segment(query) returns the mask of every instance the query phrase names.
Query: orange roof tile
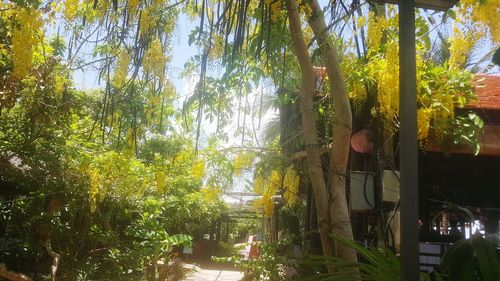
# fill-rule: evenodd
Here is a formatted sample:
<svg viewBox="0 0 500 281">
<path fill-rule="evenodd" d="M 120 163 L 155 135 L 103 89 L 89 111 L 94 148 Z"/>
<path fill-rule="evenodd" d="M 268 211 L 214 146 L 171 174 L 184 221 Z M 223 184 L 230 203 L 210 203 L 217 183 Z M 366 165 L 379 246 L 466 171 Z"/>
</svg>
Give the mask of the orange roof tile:
<svg viewBox="0 0 500 281">
<path fill-rule="evenodd" d="M 481 74 L 476 76 L 474 80 L 475 87 L 477 98 L 477 100 L 467 105 L 467 108 L 476 108 L 487 109 L 500 110 L 500 76 L 494 75 Z"/>
</svg>

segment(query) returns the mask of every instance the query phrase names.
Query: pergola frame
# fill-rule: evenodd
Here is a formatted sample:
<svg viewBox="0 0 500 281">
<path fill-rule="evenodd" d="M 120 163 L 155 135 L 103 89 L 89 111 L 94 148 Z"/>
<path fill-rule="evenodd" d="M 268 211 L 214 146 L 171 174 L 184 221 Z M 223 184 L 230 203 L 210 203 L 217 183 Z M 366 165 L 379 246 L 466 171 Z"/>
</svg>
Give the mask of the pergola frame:
<svg viewBox="0 0 500 281">
<path fill-rule="evenodd" d="M 444 11 L 454 6 L 459 0 L 415 0 L 414 3 L 414 7 L 428 9 L 435 10 Z M 404 2 L 409 2 L 411 1 L 403 0 L 373 0 L 371 1 L 382 3 L 401 4 Z"/>
</svg>

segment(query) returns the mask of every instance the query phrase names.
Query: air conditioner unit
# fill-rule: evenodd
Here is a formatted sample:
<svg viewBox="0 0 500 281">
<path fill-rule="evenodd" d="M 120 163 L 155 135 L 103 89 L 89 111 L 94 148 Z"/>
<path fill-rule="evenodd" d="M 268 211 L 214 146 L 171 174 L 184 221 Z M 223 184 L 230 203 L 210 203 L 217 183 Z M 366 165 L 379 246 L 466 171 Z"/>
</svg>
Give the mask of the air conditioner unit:
<svg viewBox="0 0 500 281">
<path fill-rule="evenodd" d="M 389 170 L 384 170 L 382 176 L 383 187 L 382 190 L 382 200 L 385 202 L 391 202 L 395 203 L 399 201 L 400 180 L 399 182 L 400 175 L 399 171 Z"/>
<path fill-rule="evenodd" d="M 375 205 L 374 194 L 374 172 L 356 171 L 350 171 L 350 202 L 351 210 L 358 211 L 368 210 L 372 209 Z"/>
</svg>

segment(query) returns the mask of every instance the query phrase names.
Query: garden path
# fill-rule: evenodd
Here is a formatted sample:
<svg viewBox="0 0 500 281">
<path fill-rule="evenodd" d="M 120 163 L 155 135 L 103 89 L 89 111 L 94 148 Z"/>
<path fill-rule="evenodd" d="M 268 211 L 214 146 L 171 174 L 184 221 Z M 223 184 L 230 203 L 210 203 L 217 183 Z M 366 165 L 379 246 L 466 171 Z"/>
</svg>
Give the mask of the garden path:
<svg viewBox="0 0 500 281">
<path fill-rule="evenodd" d="M 238 271 L 224 270 L 219 270 L 197 268 L 185 278 L 184 281 L 240 281 L 243 277 L 243 273 Z"/>
</svg>

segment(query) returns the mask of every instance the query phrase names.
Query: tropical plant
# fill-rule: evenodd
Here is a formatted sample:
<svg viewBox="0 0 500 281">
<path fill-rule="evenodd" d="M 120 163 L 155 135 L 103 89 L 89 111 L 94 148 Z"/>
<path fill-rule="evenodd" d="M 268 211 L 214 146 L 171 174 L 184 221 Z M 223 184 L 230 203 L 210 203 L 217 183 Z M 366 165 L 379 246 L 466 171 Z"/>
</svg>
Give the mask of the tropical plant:
<svg viewBox="0 0 500 281">
<path fill-rule="evenodd" d="M 447 276 L 449 281 L 491 281 L 498 280 L 500 273 L 500 258 L 498 254 L 498 247 L 500 243 L 499 237 L 494 235 L 483 237 L 479 234 L 475 234 L 469 239 L 463 239 L 456 242 L 446 251 L 441 263 L 440 268 Z"/>
<path fill-rule="evenodd" d="M 318 256 L 310 256 L 301 261 L 301 264 L 311 268 L 315 268 L 329 265 L 334 267 L 337 271 L 328 273 L 321 273 L 321 267 L 314 273 L 299 280 L 303 280 L 344 281 L 354 280 L 393 281 L 401 281 L 400 270 L 401 265 L 399 258 L 395 256 L 393 252 L 383 248 L 367 247 L 357 242 L 349 240 L 339 236 L 335 236 L 335 241 L 343 244 L 357 251 L 360 257 L 360 263 L 353 263 L 341 258 Z M 433 274 L 433 280 L 438 281 L 442 280 L 457 281 L 490 281 L 497 280 L 500 275 L 500 258 L 496 251 L 500 241 L 497 236 L 488 236 L 485 238 L 478 234 L 473 236 L 469 239 L 463 239 L 458 241 L 446 251 L 439 266 Z M 358 268 L 361 276 L 354 276 L 350 273 L 352 268 Z M 421 280 L 431 280 L 431 275 L 422 272 Z"/>
<path fill-rule="evenodd" d="M 147 280 L 159 280 L 158 262 L 161 261 L 164 266 L 168 271 L 168 265 L 174 246 L 191 247 L 192 237 L 184 234 L 169 235 L 159 221 L 158 217 L 160 213 L 146 213 L 139 214 L 139 219 L 129 226 L 126 231 L 127 235 L 133 238 L 133 242 L 130 249 L 137 259 L 142 261 L 142 266 L 145 270 Z"/>
<path fill-rule="evenodd" d="M 355 241 L 350 240 L 340 236 L 334 236 L 336 242 L 344 245 L 356 251 L 360 258 L 360 263 L 354 263 L 348 260 L 334 257 L 316 256 L 310 256 L 301 261 L 302 264 L 311 267 L 316 267 L 319 265 L 330 266 L 336 269 L 334 272 L 322 273 L 318 271 L 298 280 L 344 281 L 359 281 L 363 280 L 382 281 L 401 281 L 400 268 L 401 265 L 398 257 L 389 249 L 372 247 L 367 247 Z M 422 273 L 421 279 L 428 281 L 432 280 L 428 274 Z M 353 269 L 358 269 L 361 274 L 358 276 L 352 274 Z M 438 275 L 436 280 L 442 280 Z"/>
</svg>

